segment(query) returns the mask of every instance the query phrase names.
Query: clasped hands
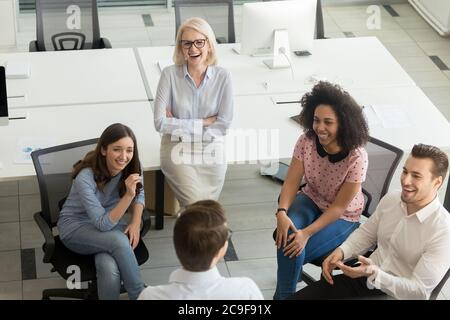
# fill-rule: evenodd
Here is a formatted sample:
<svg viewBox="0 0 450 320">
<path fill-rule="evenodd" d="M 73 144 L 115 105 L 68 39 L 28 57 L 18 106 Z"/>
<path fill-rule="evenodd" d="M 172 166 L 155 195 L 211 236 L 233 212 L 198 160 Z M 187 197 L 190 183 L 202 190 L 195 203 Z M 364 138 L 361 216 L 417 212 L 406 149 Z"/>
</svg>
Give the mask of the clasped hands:
<svg viewBox="0 0 450 320">
<path fill-rule="evenodd" d="M 358 261 L 355 265 L 351 266 L 345 265 L 343 261 L 343 251 L 339 248 L 338 248 L 330 254 L 322 263 L 322 273 L 326 281 L 331 284 L 334 284 L 332 276 L 332 269 L 339 268 L 343 273 L 343 274 L 351 278 L 369 277 L 373 275 L 375 271 L 376 267 L 371 259 L 365 257 L 361 255 L 358 255 Z"/>
<path fill-rule="evenodd" d="M 277 226 L 276 245 L 279 250 L 283 246 L 283 251 L 285 256 L 289 256 L 289 258 L 298 257 L 301 253 L 305 247 L 310 236 L 308 233 L 303 230 L 298 230 L 293 223 L 288 217 L 289 223 L 284 223 L 287 221 L 278 221 Z M 288 229 L 292 230 L 292 233 L 288 235 Z"/>
</svg>

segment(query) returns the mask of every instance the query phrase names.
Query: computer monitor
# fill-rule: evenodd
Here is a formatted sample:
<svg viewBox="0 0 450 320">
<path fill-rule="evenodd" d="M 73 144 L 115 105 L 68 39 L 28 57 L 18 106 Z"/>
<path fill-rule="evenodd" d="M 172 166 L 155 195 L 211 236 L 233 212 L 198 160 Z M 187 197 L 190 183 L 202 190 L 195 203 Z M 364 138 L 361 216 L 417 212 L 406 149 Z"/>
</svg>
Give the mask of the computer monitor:
<svg viewBox="0 0 450 320">
<path fill-rule="evenodd" d="M 242 21 L 241 44 L 240 53 L 248 55 L 257 55 L 270 53 L 273 54 L 274 61 L 278 59 L 279 68 L 287 65 L 282 61 L 288 58 L 291 51 L 312 52 L 315 26 L 317 0 L 287 0 L 285 1 L 275 1 L 243 4 L 242 17 Z"/>
<path fill-rule="evenodd" d="M 8 107 L 7 96 L 6 83 L 6 79 L 5 68 L 2 66 L 0 66 L 0 125 L 8 125 L 9 119 Z"/>
</svg>

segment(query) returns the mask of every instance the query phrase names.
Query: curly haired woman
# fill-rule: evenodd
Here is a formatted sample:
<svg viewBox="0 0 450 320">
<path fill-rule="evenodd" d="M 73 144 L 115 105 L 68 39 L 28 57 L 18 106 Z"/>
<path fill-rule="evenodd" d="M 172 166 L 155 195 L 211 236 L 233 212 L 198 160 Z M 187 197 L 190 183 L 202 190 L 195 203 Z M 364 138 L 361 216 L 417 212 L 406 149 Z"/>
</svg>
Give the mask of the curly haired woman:
<svg viewBox="0 0 450 320">
<path fill-rule="evenodd" d="M 300 136 L 294 149 L 292 160 L 282 189 L 276 214 L 277 221 L 276 238 L 278 271 L 277 272 L 277 287 L 273 299 L 284 299 L 296 291 L 296 285 L 300 278 L 303 265 L 327 254 L 340 245 L 359 224 L 359 219 L 364 207 L 364 201 L 361 185 L 365 178 L 368 165 L 367 153 L 364 148 L 369 136 L 368 127 L 361 108 L 352 97 L 339 86 L 326 82 L 320 82 L 301 98 L 302 109 L 300 116 L 300 123 L 305 132 Z M 298 191 L 302 181 L 306 184 Z"/>
</svg>

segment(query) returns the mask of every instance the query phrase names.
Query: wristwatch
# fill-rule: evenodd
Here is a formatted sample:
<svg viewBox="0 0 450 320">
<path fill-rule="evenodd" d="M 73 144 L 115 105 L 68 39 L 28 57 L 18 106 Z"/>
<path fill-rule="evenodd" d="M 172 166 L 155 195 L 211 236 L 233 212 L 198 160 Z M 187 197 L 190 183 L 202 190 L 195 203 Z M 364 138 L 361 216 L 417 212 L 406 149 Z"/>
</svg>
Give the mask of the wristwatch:
<svg viewBox="0 0 450 320">
<path fill-rule="evenodd" d="M 275 214 L 276 217 L 278 213 L 278 212 L 283 211 L 287 214 L 287 209 L 285 208 L 277 208 L 277 210 Z"/>
</svg>

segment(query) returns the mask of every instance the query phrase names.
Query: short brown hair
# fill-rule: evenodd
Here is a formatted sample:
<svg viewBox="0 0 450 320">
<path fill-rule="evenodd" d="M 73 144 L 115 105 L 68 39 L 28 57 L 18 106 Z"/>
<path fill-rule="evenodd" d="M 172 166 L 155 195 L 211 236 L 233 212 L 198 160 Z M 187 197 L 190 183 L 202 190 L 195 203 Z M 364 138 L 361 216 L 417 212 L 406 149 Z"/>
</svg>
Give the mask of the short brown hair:
<svg viewBox="0 0 450 320">
<path fill-rule="evenodd" d="M 445 179 L 449 164 L 447 155 L 443 151 L 438 148 L 434 146 L 422 144 L 415 144 L 410 154 L 414 157 L 422 159 L 424 158 L 428 158 L 432 160 L 434 165 L 433 166 L 432 173 L 435 178 L 441 176 L 442 176 L 443 180 Z"/>
<path fill-rule="evenodd" d="M 173 239 L 177 256 L 184 268 L 189 271 L 197 272 L 209 270 L 213 259 L 224 245 L 228 238 L 228 229 L 226 225 L 226 220 L 223 208 L 218 202 L 211 200 L 203 200 L 195 203 L 187 207 L 177 220 L 175 224 Z"/>
</svg>

